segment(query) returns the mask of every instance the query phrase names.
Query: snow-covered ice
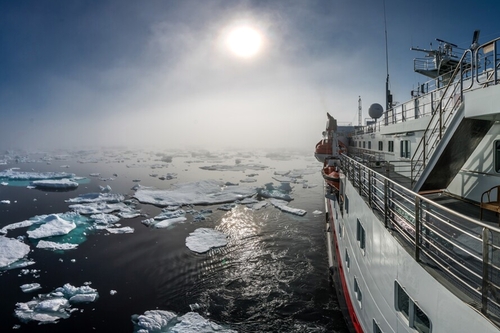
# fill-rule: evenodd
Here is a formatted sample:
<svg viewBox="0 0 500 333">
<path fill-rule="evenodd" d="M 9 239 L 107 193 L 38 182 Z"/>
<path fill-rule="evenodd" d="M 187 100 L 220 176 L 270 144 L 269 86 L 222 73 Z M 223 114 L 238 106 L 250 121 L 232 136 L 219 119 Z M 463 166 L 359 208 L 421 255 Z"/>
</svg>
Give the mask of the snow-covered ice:
<svg viewBox="0 0 500 333">
<path fill-rule="evenodd" d="M 40 188 L 45 188 L 66 189 L 73 189 L 78 187 L 79 185 L 78 183 L 69 179 L 65 178 L 63 179 L 55 179 L 39 180 L 31 181 L 30 185 Z"/>
<path fill-rule="evenodd" d="M 281 183 L 279 187 L 275 187 L 272 183 L 267 183 L 264 188 L 258 188 L 257 191 L 259 195 L 265 198 L 274 198 L 282 200 L 290 201 L 294 199 L 288 194 L 292 189 L 289 183 L 284 182 L 286 183 Z"/>
<path fill-rule="evenodd" d="M 20 286 L 21 290 L 25 293 L 31 292 L 36 290 L 41 289 L 41 285 L 38 283 L 32 283 L 28 284 L 24 284 Z"/>
<path fill-rule="evenodd" d="M 109 227 L 111 228 L 106 228 L 107 231 L 112 234 L 120 234 L 133 233 L 135 229 L 127 226 L 125 227 L 115 228 Z"/>
<path fill-rule="evenodd" d="M 0 203 L 3 204 L 10 204 L 11 203 L 10 200 L 1 200 Z"/>
<path fill-rule="evenodd" d="M 2 236 L 0 236 L 0 268 L 4 268 L 24 258 L 30 251 L 30 247 L 26 244 L 18 240 Z"/>
<path fill-rule="evenodd" d="M 232 330 L 204 318 L 199 314 L 195 312 L 189 312 L 181 316 L 179 316 L 172 312 L 161 310 L 151 310 L 146 312 L 142 315 L 132 315 L 131 319 L 134 324 L 134 332 L 138 333 L 167 332 L 177 333 L 184 332 L 192 332 L 209 333 L 213 332 L 226 333 L 236 333 L 237 331 Z"/>
<path fill-rule="evenodd" d="M 87 203 L 101 202 L 112 203 L 116 203 L 121 202 L 124 200 L 124 196 L 119 194 L 107 193 L 89 193 L 85 194 L 81 194 L 76 198 L 71 198 L 67 200 L 66 201 L 66 202 L 71 203 L 80 203 L 78 204 Z"/>
<path fill-rule="evenodd" d="M 20 171 L 16 169 L 8 169 L 0 172 L 0 178 L 5 178 L 9 180 L 17 181 L 21 180 L 28 181 L 40 180 L 57 179 L 70 178 L 74 178 L 76 175 L 72 173 L 60 172 L 28 172 Z"/>
<path fill-rule="evenodd" d="M 269 199 L 269 200 L 271 204 L 282 211 L 296 215 L 301 216 L 305 215 L 307 213 L 306 211 L 302 209 L 294 208 L 288 206 L 288 201 L 276 199 L 274 198 Z"/>
<path fill-rule="evenodd" d="M 36 248 L 51 250 L 59 251 L 64 250 L 70 250 L 78 248 L 78 244 L 64 243 L 60 243 L 49 241 L 44 240 L 40 240 L 37 245 Z"/>
<path fill-rule="evenodd" d="M 178 184 L 174 185 L 172 189 L 164 190 L 142 187 L 135 192 L 134 197 L 142 203 L 147 203 L 159 206 L 182 205 L 204 205 L 225 203 L 232 202 L 248 197 L 253 196 L 256 192 L 255 188 L 239 186 L 233 186 L 225 187 L 223 182 L 215 180 L 206 180 L 197 182 Z"/>
<path fill-rule="evenodd" d="M 76 224 L 72 221 L 64 219 L 60 215 L 56 214 L 51 214 L 46 217 L 41 226 L 33 230 L 27 230 L 28 237 L 36 239 L 62 235 L 68 234 L 71 231 L 76 228 Z"/>
<path fill-rule="evenodd" d="M 228 242 L 227 235 L 221 232 L 214 229 L 208 228 L 197 228 L 194 232 L 190 233 L 185 242 L 187 247 L 194 252 L 200 253 L 204 253 L 208 251 L 212 248 L 226 246 Z"/>
<path fill-rule="evenodd" d="M 70 317 L 71 313 L 75 310 L 72 305 L 80 303 L 87 303 L 96 301 L 98 298 L 98 291 L 88 286 L 76 287 L 66 283 L 64 286 L 56 289 L 52 292 L 47 294 L 41 294 L 34 298 L 30 301 L 25 303 L 20 302 L 16 304 L 16 308 L 14 312 L 15 316 L 24 322 L 33 321 L 37 321 L 41 323 L 55 323 L 61 319 L 66 319 Z"/>
</svg>

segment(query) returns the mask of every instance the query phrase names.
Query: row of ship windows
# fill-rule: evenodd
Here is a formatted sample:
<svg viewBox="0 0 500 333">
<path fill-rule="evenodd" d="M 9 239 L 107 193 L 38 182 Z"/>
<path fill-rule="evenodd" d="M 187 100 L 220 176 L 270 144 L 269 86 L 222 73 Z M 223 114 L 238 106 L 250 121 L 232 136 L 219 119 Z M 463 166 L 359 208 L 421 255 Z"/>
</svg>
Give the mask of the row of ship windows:
<svg viewBox="0 0 500 333">
<path fill-rule="evenodd" d="M 411 157 L 410 140 L 403 140 L 401 141 L 400 142 L 400 157 L 406 158 L 410 158 Z M 355 145 L 359 148 L 368 149 L 372 149 L 372 142 L 370 141 L 355 141 Z M 387 151 L 390 152 L 394 152 L 394 141 L 388 141 L 388 146 Z M 378 141 L 378 151 L 384 151 L 384 142 L 382 141 Z"/>
<path fill-rule="evenodd" d="M 409 296 L 401 285 L 395 280 L 395 309 L 406 318 L 408 325 L 420 333 L 431 333 L 431 323 L 428 317 L 420 308 Z M 356 240 L 362 253 L 365 254 L 366 244 L 366 233 L 364 228 L 359 219 L 357 219 L 356 230 Z M 354 277 L 354 290 L 356 298 L 360 307 L 362 306 L 362 292 L 356 277 Z M 345 249 L 345 264 L 348 272 L 350 269 L 350 257 L 347 249 Z M 381 333 L 383 332 L 375 320 L 373 318 L 373 333 Z M 338 228 L 338 234 L 341 239 L 343 236 L 343 226 L 339 221 Z M 348 203 L 348 199 L 346 195 L 346 203 Z"/>
</svg>

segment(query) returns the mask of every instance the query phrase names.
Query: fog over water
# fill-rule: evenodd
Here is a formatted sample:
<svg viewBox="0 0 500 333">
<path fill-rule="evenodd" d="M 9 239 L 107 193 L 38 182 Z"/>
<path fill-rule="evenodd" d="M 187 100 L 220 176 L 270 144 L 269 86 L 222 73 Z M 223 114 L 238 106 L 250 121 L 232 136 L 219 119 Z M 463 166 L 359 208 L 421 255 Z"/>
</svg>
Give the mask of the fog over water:
<svg viewBox="0 0 500 333">
<path fill-rule="evenodd" d="M 467 48 L 474 29 L 482 29 L 481 37 L 487 38 L 495 33 L 494 3 L 480 8 L 482 14 L 470 18 L 465 7 L 424 1 L 421 8 L 432 8 L 436 15 L 419 14 L 411 4 L 393 0 L 366 3 L 360 0 L 347 2 L 329 1 L 153 1 L 143 2 L 107 0 L 94 3 L 75 1 L 64 2 L 44 1 L 3 2 L 0 6 L 0 72 L 0 147 L 46 148 L 115 145 L 134 146 L 157 145 L 180 149 L 196 145 L 212 149 L 230 147 L 254 148 L 258 147 L 311 149 L 322 131 L 326 112 L 330 112 L 342 123 L 357 123 L 358 97 L 362 96 L 364 116 L 369 105 L 376 102 L 384 105 L 386 72 L 384 10 L 385 3 L 392 92 L 396 101 L 409 99 L 409 91 L 423 79 L 412 73 L 414 56 L 423 56 L 409 50 L 410 46 L 427 47 L 437 36 Z M 228 43 L 228 36 L 238 27 L 250 27 L 260 37 L 257 51 L 251 56 L 239 57 Z M 452 24 L 460 17 L 469 17 L 459 26 Z M 248 40 L 238 47 L 247 47 Z"/>
</svg>

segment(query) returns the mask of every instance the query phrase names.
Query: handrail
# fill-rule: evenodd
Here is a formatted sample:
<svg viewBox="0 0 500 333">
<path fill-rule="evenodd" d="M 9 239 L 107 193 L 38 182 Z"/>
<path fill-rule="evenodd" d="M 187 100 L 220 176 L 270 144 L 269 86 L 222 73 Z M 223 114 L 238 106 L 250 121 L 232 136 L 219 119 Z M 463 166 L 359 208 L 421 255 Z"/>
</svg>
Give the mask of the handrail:
<svg viewBox="0 0 500 333">
<path fill-rule="evenodd" d="M 500 228 L 482 222 L 443 206 L 424 196 L 410 190 L 386 176 L 343 154 L 341 158 L 341 168 L 342 172 L 373 212 L 378 214 L 380 223 L 389 230 L 395 239 L 409 246 L 403 246 L 414 259 L 436 275 L 448 281 L 457 288 L 449 288 L 450 291 L 469 304 L 476 304 L 478 310 L 490 318 L 500 311 L 500 303 L 494 295 L 500 295 L 500 266 L 494 263 L 490 252 L 499 248 L 492 241 L 500 237 Z"/>
</svg>

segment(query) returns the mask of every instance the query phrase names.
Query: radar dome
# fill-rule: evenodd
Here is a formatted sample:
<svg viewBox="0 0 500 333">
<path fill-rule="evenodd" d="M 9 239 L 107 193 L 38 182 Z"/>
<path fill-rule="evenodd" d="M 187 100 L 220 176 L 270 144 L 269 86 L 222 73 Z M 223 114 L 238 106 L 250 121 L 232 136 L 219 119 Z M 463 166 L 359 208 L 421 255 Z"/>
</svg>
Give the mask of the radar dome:
<svg viewBox="0 0 500 333">
<path fill-rule="evenodd" d="M 369 116 L 374 119 L 376 119 L 380 118 L 383 114 L 384 111 L 382 106 L 376 102 L 369 107 Z"/>
</svg>

